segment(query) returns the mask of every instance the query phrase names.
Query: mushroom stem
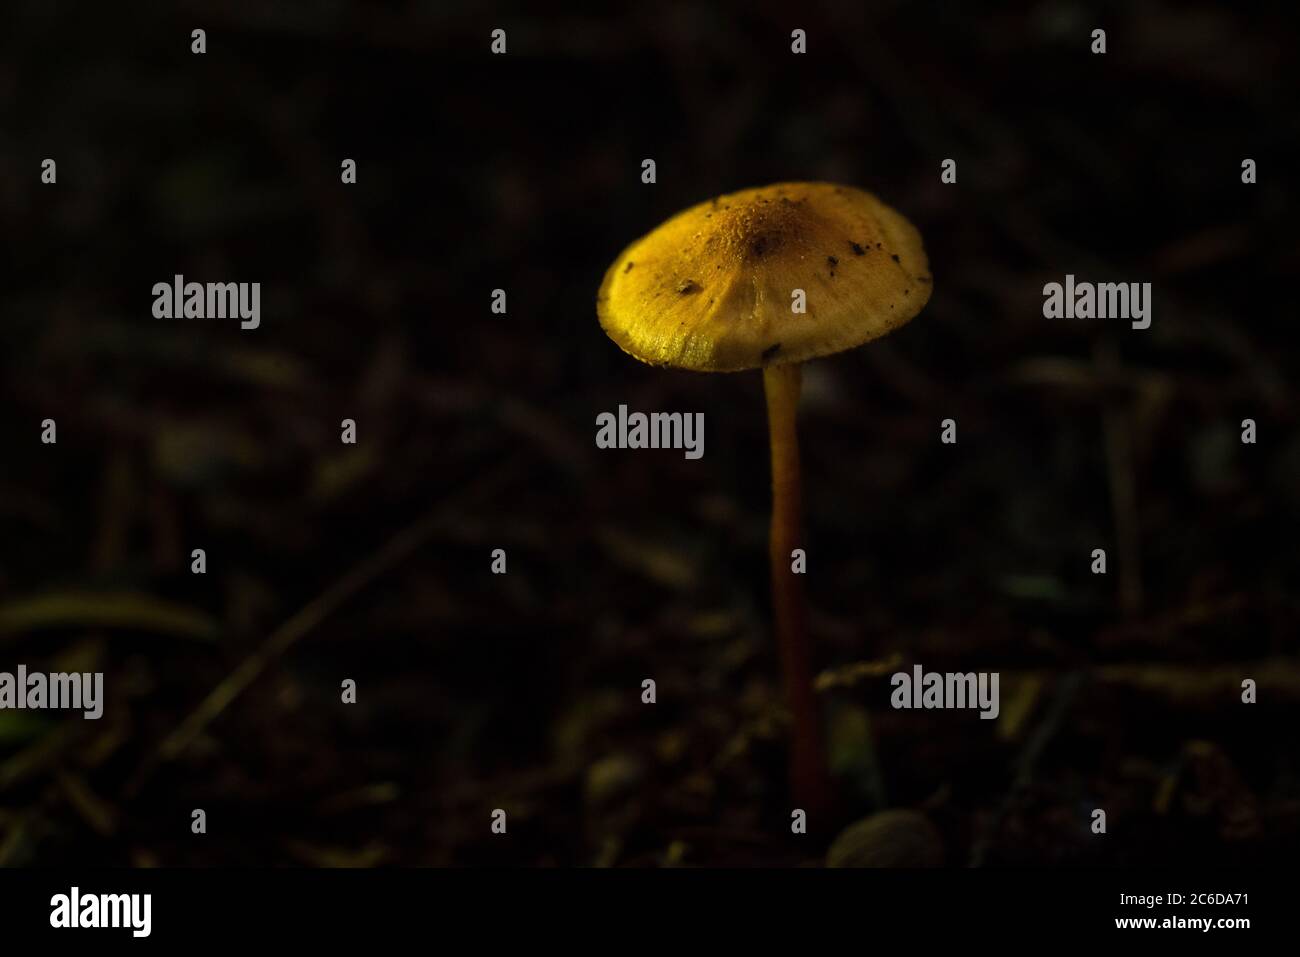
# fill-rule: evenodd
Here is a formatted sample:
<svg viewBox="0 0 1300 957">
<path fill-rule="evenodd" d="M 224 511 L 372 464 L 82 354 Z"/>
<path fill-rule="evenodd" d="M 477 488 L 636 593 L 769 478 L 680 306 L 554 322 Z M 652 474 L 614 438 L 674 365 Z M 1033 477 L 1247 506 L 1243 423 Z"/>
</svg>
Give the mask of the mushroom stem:
<svg viewBox="0 0 1300 957">
<path fill-rule="evenodd" d="M 763 371 L 770 430 L 773 500 L 770 540 L 771 571 L 776 632 L 793 726 L 791 757 L 791 785 L 794 798 L 810 817 L 829 808 L 829 787 L 819 706 L 813 688 L 807 628 L 807 608 L 801 576 L 792 570 L 792 550 L 802 546 L 801 474 L 796 422 L 801 383 L 801 364 L 792 363 L 778 366 L 766 366 Z"/>
</svg>

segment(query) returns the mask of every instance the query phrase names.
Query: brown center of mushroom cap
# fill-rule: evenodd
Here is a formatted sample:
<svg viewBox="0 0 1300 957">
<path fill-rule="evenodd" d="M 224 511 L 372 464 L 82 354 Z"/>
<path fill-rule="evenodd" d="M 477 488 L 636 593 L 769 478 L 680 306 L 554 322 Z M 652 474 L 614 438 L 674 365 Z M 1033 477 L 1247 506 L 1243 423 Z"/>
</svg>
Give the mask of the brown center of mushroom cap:
<svg viewBox="0 0 1300 957">
<path fill-rule="evenodd" d="M 793 248 L 807 248 L 810 216 L 806 202 L 782 195 L 775 202 L 761 196 L 746 204 L 730 204 L 713 215 L 717 222 L 708 242 L 716 244 L 718 253 L 731 259 L 756 262 L 778 252 L 788 252 Z"/>
</svg>

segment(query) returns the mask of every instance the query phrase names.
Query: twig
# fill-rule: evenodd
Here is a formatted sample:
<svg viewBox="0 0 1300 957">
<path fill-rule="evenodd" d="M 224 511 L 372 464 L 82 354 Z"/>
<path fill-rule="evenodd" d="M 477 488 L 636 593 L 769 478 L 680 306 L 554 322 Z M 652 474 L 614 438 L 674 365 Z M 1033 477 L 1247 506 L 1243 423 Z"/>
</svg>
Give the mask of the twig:
<svg viewBox="0 0 1300 957">
<path fill-rule="evenodd" d="M 158 765 L 176 759 L 238 697 L 251 686 L 267 667 L 361 590 L 407 558 L 465 507 L 467 501 L 442 502 L 414 524 L 402 529 L 380 549 L 351 569 L 323 593 L 309 603 L 268 636 L 264 643 L 211 691 L 208 695 L 159 746 L 138 772 L 131 791 L 137 790 Z M 510 470 L 504 465 L 473 485 L 468 498 L 478 499 L 495 494 L 505 485 Z"/>
</svg>

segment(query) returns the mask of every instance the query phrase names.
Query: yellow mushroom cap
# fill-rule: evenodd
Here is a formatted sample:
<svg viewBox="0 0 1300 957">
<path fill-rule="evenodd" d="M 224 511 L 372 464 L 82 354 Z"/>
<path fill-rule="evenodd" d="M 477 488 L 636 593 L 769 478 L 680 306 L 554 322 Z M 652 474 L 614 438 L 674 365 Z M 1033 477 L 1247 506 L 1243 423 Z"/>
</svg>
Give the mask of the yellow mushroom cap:
<svg viewBox="0 0 1300 957">
<path fill-rule="evenodd" d="M 606 272 L 597 297 L 597 313 L 603 329 L 624 351 L 644 362 L 698 371 L 736 371 L 807 360 L 851 348 L 883 335 L 913 318 L 929 299 L 932 283 L 920 233 L 901 215 L 864 190 L 827 183 L 781 183 L 720 196 L 682 211 L 626 248 Z M 803 290 L 805 313 L 795 311 L 795 290 Z"/>
</svg>

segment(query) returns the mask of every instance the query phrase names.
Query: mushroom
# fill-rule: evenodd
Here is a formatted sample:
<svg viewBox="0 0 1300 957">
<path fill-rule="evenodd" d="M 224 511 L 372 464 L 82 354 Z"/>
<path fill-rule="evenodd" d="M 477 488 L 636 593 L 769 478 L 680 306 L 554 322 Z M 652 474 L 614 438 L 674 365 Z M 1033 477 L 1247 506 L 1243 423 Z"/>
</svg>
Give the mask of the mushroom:
<svg viewBox="0 0 1300 957">
<path fill-rule="evenodd" d="M 813 688 L 802 579 L 792 569 L 792 550 L 802 546 L 801 483 L 796 421 L 802 362 L 852 348 L 889 332 L 914 317 L 930 298 L 931 276 L 919 233 L 904 217 L 863 190 L 826 183 L 782 183 L 720 196 L 682 211 L 627 247 L 607 270 L 597 296 L 597 316 L 606 333 L 628 354 L 646 363 L 704 372 L 763 370 L 770 433 L 773 500 L 769 547 L 776 632 L 792 720 L 791 783 L 794 798 L 811 814 L 829 807 L 829 788 L 821 720 Z"/>
</svg>

